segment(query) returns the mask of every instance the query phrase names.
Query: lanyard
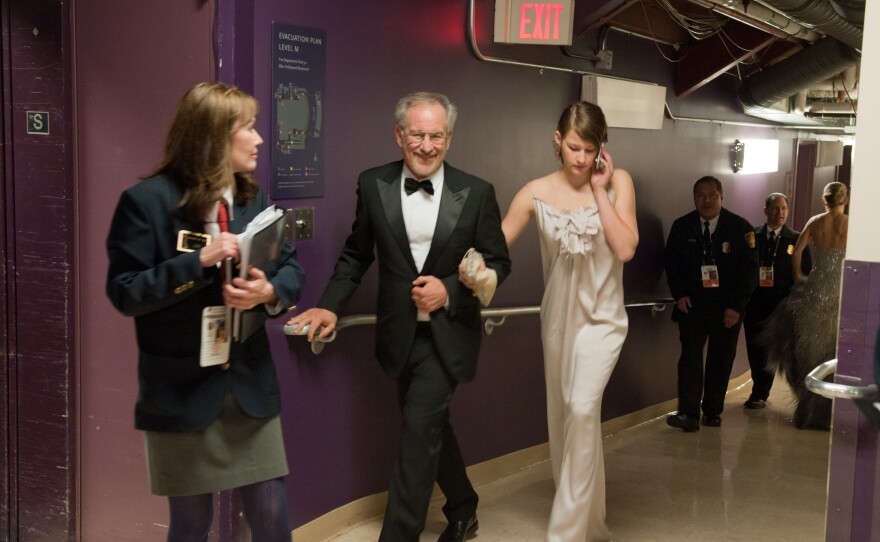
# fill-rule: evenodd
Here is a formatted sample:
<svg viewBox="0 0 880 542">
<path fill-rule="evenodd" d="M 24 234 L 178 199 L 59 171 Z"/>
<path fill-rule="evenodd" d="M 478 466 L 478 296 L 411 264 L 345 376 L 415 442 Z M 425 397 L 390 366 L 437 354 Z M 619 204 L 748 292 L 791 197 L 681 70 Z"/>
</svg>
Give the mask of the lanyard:
<svg viewBox="0 0 880 542">
<path fill-rule="evenodd" d="M 713 242 L 710 233 L 708 243 L 704 240 L 702 232 L 700 226 L 694 229 L 697 233 L 697 236 L 701 243 L 703 263 L 715 265 L 715 261 L 713 247 Z"/>
<path fill-rule="evenodd" d="M 778 251 L 778 247 L 781 239 L 781 234 L 775 236 L 775 245 L 771 256 L 769 250 L 765 250 L 765 254 L 762 256 L 765 260 L 766 266 L 773 267 L 775 262 L 776 255 Z M 769 255 L 769 261 L 766 260 Z M 765 248 L 769 249 L 769 245 Z M 765 235 L 765 242 L 767 240 Z"/>
</svg>

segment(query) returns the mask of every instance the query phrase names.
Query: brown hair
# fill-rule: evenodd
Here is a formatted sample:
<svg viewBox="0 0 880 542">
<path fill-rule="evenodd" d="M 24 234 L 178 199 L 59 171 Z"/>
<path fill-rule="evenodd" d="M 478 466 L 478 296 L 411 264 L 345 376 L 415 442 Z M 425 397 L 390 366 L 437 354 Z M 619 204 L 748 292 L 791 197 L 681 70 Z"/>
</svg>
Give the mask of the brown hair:
<svg viewBox="0 0 880 542">
<path fill-rule="evenodd" d="M 775 192 L 768 195 L 765 200 L 765 208 L 769 208 L 773 201 L 780 199 L 784 199 L 788 206 L 788 199 L 786 195 L 778 192 Z"/>
<path fill-rule="evenodd" d="M 250 173 L 235 173 L 232 169 L 230 154 L 231 138 L 237 128 L 254 117 L 258 111 L 258 103 L 253 97 L 231 85 L 218 82 L 199 83 L 187 92 L 179 102 L 176 114 L 166 139 L 164 158 L 158 167 L 149 175 L 166 174 L 172 176 L 184 188 L 184 194 L 177 208 L 192 222 L 202 222 L 213 205 L 229 185 L 234 185 L 236 203 L 241 204 L 255 197 L 259 189 L 259 185 Z"/>
<path fill-rule="evenodd" d="M 840 182 L 831 182 L 824 187 L 823 194 L 823 199 L 829 208 L 837 207 L 843 204 L 846 200 L 848 193 L 846 185 Z"/>
<path fill-rule="evenodd" d="M 608 141 L 607 124 L 604 114 L 599 106 L 585 101 L 579 101 L 571 104 L 562 113 L 557 124 L 557 130 L 563 139 L 569 130 L 573 130 L 580 138 L 598 146 Z M 556 148 L 557 157 L 561 157 L 561 150 Z"/>
</svg>

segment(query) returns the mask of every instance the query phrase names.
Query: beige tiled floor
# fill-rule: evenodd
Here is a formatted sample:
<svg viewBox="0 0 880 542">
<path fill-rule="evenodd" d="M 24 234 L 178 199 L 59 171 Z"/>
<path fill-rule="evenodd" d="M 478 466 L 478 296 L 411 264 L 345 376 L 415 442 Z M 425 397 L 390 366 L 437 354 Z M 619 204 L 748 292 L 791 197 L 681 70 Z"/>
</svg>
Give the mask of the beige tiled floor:
<svg viewBox="0 0 880 542">
<path fill-rule="evenodd" d="M 791 424 L 792 405 L 786 383 L 777 381 L 767 409 L 752 411 L 741 408 L 751 386 L 750 381 L 740 389 L 729 392 L 722 426 L 690 434 L 668 427 L 661 418 L 605 438 L 607 520 L 616 542 L 678 542 L 741 541 L 808 542 L 824 540 L 824 518 L 827 464 L 830 434 L 826 432 L 796 430 Z M 523 471 L 477 488 L 481 498 L 479 513 L 480 528 L 473 542 L 542 541 L 553 492 L 553 483 L 548 462 L 541 462 Z M 332 538 L 333 542 L 364 542 L 377 540 L 381 522 L 380 518 L 355 527 Z M 422 541 L 434 541 L 445 526 L 440 500 L 433 501 Z"/>
</svg>

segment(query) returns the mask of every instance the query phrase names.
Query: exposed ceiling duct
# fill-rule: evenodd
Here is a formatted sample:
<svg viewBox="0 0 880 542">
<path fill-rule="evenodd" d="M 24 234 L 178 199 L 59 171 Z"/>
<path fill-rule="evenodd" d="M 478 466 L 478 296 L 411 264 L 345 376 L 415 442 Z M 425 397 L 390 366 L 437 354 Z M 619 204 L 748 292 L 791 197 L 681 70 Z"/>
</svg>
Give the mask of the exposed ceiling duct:
<svg viewBox="0 0 880 542">
<path fill-rule="evenodd" d="M 750 77 L 743 82 L 738 93 L 746 113 L 767 119 L 778 120 L 775 116 L 779 114 L 787 115 L 790 122 L 802 113 L 813 116 L 825 117 L 820 111 L 829 113 L 827 104 L 821 109 L 808 102 L 804 108 L 798 107 L 794 110 L 784 102 L 780 110 L 779 102 L 799 93 L 823 86 L 825 81 L 836 77 L 846 70 L 858 64 L 863 33 L 861 28 L 852 24 L 863 16 L 864 0 L 835 0 L 839 5 L 833 8 L 827 0 L 761 0 L 766 4 L 829 36 Z M 854 91 L 847 102 L 841 103 L 834 112 L 855 117 Z M 810 124 L 820 119 L 809 119 L 802 117 L 804 122 Z M 852 86 L 846 87 L 842 90 L 853 90 Z"/>
<path fill-rule="evenodd" d="M 856 49 L 861 49 L 863 31 L 843 17 L 832 7 L 828 0 L 762 0 L 763 3 L 788 15 L 814 28 L 822 33 L 832 37 Z M 844 0 L 844 3 L 855 4 L 854 0 Z M 864 8 L 864 2 L 862 2 L 862 11 Z"/>
<path fill-rule="evenodd" d="M 739 98 L 745 107 L 768 107 L 803 90 L 836 76 L 847 68 L 858 63 L 860 59 L 860 53 L 855 49 L 832 38 L 828 37 L 745 80 L 739 89 Z"/>
<path fill-rule="evenodd" d="M 832 7 L 837 13 L 850 22 L 859 26 L 863 26 L 864 22 L 864 13 L 866 4 L 866 0 L 829 0 Z"/>
<path fill-rule="evenodd" d="M 867 0 L 605 0 L 606 4 L 599 10 L 593 10 L 580 24 L 579 37 L 606 25 L 675 47 L 675 54 L 669 55 L 658 46 L 660 52 L 667 61 L 676 63 L 674 93 L 681 99 L 722 75 L 735 75 L 741 82 L 737 92 L 746 114 L 785 124 L 846 128 L 855 124 L 858 77 L 857 73 L 863 36 L 864 11 Z M 597 69 L 611 70 L 610 62 L 596 62 Z M 602 40 L 602 58 L 611 58 Z"/>
</svg>

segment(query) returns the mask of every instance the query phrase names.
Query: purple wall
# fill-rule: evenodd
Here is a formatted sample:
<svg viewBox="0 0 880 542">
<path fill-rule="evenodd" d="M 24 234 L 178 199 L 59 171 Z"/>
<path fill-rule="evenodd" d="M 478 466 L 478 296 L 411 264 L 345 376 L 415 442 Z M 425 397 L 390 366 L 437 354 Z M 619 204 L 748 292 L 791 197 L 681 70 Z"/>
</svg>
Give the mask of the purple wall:
<svg viewBox="0 0 880 542">
<path fill-rule="evenodd" d="M 455 0 L 426 3 L 296 0 L 219 0 L 215 28 L 212 2 L 162 0 L 161 5 L 125 0 L 79 0 L 76 4 L 76 75 L 79 213 L 80 385 L 80 414 L 83 539 L 138 540 L 160 538 L 168 519 L 164 500 L 148 495 L 140 434 L 132 429 L 132 409 L 136 391 L 133 325 L 112 310 L 102 291 L 107 262 L 103 244 L 117 194 L 156 164 L 177 98 L 193 83 L 213 77 L 212 38 L 216 40 L 220 77 L 253 92 L 265 107 L 257 127 L 265 137 L 270 133 L 270 29 L 272 20 L 326 29 L 328 62 L 324 126 L 327 154 L 324 199 L 279 201 L 284 206 L 315 206 L 316 238 L 297 246 L 308 275 L 308 288 L 301 307 L 311 306 L 320 294 L 353 218 L 355 175 L 364 168 L 400 157 L 392 136 L 394 103 L 401 94 L 422 87 L 446 92 L 459 106 L 461 111 L 449 162 L 495 183 L 503 212 L 522 183 L 556 168 L 550 139 L 561 108 L 579 96 L 580 78 L 571 74 L 479 62 L 466 42 L 467 3 Z M 283 421 L 291 473 L 287 480 L 296 527 L 359 497 L 385 490 L 396 446 L 398 419 L 393 383 L 383 375 L 373 357 L 372 327 L 347 330 L 319 356 L 312 355 L 303 339 L 284 337 L 277 321 L 269 329 L 285 396 Z M 792 157 L 783 155 L 779 174 L 733 177 L 728 154 L 734 139 L 776 133 L 767 129 L 666 121 L 662 131 L 612 129 L 610 148 L 616 164 L 629 170 L 635 179 L 642 241 L 635 260 L 625 268 L 628 299 L 667 295 L 661 268 L 663 242 L 673 219 L 692 209 L 691 186 L 700 175 L 715 174 L 725 181 L 725 206 L 758 223 L 765 193 L 782 189 Z M 546 441 L 541 353 L 537 317 L 512 318 L 485 341 L 478 379 L 457 391 L 452 414 L 466 459 L 472 464 Z M 631 332 L 605 398 L 605 418 L 619 416 L 675 397 L 675 366 L 678 354 L 677 330 L 666 312 L 652 320 L 648 308 L 630 309 Z M 539 305 L 541 277 L 536 233 L 532 228 L 513 248 L 514 273 L 498 294 L 494 306 Z M 612 32 L 607 44 L 615 53 L 615 74 L 671 85 L 672 71 L 650 43 Z M 734 110 L 733 81 L 722 80 L 701 89 L 684 100 L 668 99 L 675 115 L 750 120 Z M 490 43 L 492 0 L 477 1 L 479 42 L 487 54 L 557 64 L 579 64 L 553 48 L 500 46 Z M 375 274 L 371 274 L 348 307 L 350 313 L 371 313 L 375 304 Z M 270 165 L 264 159 L 256 176 L 266 184 Z M 735 374 L 746 371 L 745 357 L 740 355 Z M 644 351 L 663 352 L 646 359 Z"/>
<path fill-rule="evenodd" d="M 845 541 L 866 542 L 877 539 L 870 534 L 880 532 L 880 524 L 875 513 L 877 500 L 880 496 L 875 494 L 878 475 L 877 466 L 878 431 L 850 400 L 835 400 L 832 429 L 833 433 L 829 468 L 830 472 L 826 524 L 826 539 L 830 542 Z M 873 362 L 877 347 L 876 341 L 877 331 L 880 326 L 880 263 L 847 260 L 844 267 L 838 347 L 838 367 L 834 382 L 852 386 L 866 386 L 876 382 Z"/>
<path fill-rule="evenodd" d="M 160 159 L 166 133 L 179 99 L 192 84 L 213 78 L 212 44 L 213 6 L 200 0 L 145 2 L 130 0 L 78 0 L 75 4 L 77 127 L 79 250 L 78 285 L 81 308 L 79 316 L 81 359 L 79 389 L 81 412 L 78 422 L 82 455 L 80 465 L 82 496 L 82 540 L 144 541 L 165 539 L 168 524 L 166 499 L 149 495 L 141 434 L 133 429 L 134 402 L 137 394 L 136 351 L 133 321 L 117 313 L 103 293 L 108 261 L 104 244 L 113 211 L 122 190 L 134 184 L 138 177 L 150 171 Z"/>
<path fill-rule="evenodd" d="M 75 339 L 73 324 L 74 299 L 73 250 L 74 198 L 72 170 L 69 32 L 67 9 L 61 1 L 23 3 L 2 1 L 0 5 L 3 41 L 3 162 L 4 166 L 3 285 L 4 308 L 0 387 L 3 405 L 0 411 L 4 442 L 0 511 L 0 538 L 15 540 L 65 540 L 73 536 L 77 499 L 75 482 L 76 446 L 75 426 L 76 414 L 73 392 Z M 49 135 L 27 135 L 26 125 L 27 111 L 48 112 Z"/>
</svg>

